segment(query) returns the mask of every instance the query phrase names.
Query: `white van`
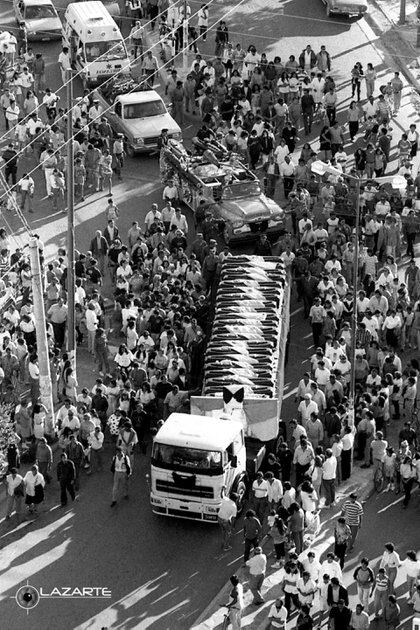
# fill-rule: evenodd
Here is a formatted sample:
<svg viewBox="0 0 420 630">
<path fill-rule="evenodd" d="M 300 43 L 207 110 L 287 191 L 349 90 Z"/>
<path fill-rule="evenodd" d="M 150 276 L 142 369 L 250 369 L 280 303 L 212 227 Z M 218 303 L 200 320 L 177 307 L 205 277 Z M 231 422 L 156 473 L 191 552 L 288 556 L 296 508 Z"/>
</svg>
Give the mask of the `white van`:
<svg viewBox="0 0 420 630">
<path fill-rule="evenodd" d="M 130 61 L 124 41 L 120 31 L 114 20 L 101 2 L 96 1 L 70 3 L 66 10 L 63 23 L 63 35 L 64 45 L 68 46 L 71 53 L 72 62 L 75 69 L 83 72 L 86 85 L 90 87 L 99 84 L 111 76 L 128 74 L 130 70 Z"/>
</svg>

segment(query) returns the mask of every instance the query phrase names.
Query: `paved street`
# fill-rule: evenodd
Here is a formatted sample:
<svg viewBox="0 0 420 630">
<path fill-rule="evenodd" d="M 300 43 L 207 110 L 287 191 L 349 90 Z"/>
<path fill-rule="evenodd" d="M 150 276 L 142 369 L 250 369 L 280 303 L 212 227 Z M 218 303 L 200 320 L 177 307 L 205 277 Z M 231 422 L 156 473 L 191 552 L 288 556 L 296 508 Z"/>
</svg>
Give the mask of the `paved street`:
<svg viewBox="0 0 420 630">
<path fill-rule="evenodd" d="M 62 629 L 137 628 L 159 630 L 183 630 L 189 628 L 239 564 L 242 552 L 241 533 L 236 534 L 233 551 L 219 554 L 219 533 L 216 528 L 188 522 L 161 519 L 151 514 L 148 504 L 147 461 L 138 454 L 130 500 L 110 511 L 111 473 L 107 472 L 83 480 L 79 502 L 64 510 L 53 507 L 58 504 L 59 490 L 55 483 L 48 491 L 47 512 L 36 521 L 16 530 L 2 522 L 0 526 L 0 579 L 1 627 L 38 630 L 50 627 Z M 382 83 L 391 73 L 391 60 L 385 57 L 367 20 L 326 19 L 322 0 L 294 0 L 280 3 L 276 0 L 259 0 L 245 2 L 228 20 L 232 40 L 247 46 L 253 41 L 260 49 L 287 59 L 290 54 L 298 55 L 308 42 L 317 50 L 323 42 L 333 57 L 333 75 L 340 86 L 341 110 L 348 108 L 351 92 L 349 86 L 350 70 L 356 61 L 375 64 Z M 400 504 L 388 506 L 393 498 L 384 494 L 369 503 L 364 527 L 358 547 L 347 565 L 350 572 L 359 553 L 367 554 L 373 559 L 380 555 L 382 542 L 393 538 L 399 544 L 398 551 L 418 546 L 417 522 L 419 494 L 414 497 L 417 505 L 402 513 Z M 151 203 L 162 199 L 156 159 L 142 157 L 127 161 L 123 182 L 115 186 L 115 199 L 120 209 L 119 228 L 124 235 L 135 218 L 142 223 Z M 13 598 L 17 588 L 26 581 L 47 593 L 56 586 L 98 586 L 112 590 L 111 600 L 71 601 L 45 599 L 29 614 L 19 609 Z M 292 318 L 291 361 L 286 370 L 286 399 L 283 417 L 289 419 L 294 409 L 292 393 L 308 356 L 309 331 L 298 310 Z M 28 219 L 45 244 L 47 257 L 54 256 L 57 246 L 65 243 L 66 218 L 64 214 L 53 214 L 45 198 L 35 205 L 35 214 Z M 105 226 L 106 197 L 97 193 L 76 210 L 76 246 L 82 251 L 87 249 L 94 230 Z M 34 46 L 35 51 L 42 48 L 49 63 L 48 76 L 54 89 L 60 85 L 56 61 L 61 45 L 47 43 Z M 394 145 L 413 118 L 407 89 L 397 122 Z M 210 9 L 211 22 L 235 5 L 234 1 L 214 2 Z M 0 0 L 0 15 L 3 28 L 12 18 L 11 3 Z M 87 382 L 94 381 L 94 368 L 87 363 L 83 369 Z M 43 191 L 42 177 L 36 179 L 38 191 Z M 213 40 L 211 36 L 205 50 L 212 52 Z M 33 168 L 34 164 L 29 160 L 20 168 Z M 19 226 L 15 219 L 7 217 L 13 228 Z M 190 127 L 184 135 L 188 140 L 194 130 Z M 285 16 L 278 15 L 283 5 Z"/>
</svg>

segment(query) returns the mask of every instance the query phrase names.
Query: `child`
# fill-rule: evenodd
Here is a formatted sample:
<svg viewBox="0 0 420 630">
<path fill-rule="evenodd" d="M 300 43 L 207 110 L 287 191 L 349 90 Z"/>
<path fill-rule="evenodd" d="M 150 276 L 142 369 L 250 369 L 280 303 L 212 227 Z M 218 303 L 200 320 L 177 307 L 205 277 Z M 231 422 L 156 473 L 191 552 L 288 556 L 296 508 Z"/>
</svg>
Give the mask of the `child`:
<svg viewBox="0 0 420 630">
<path fill-rule="evenodd" d="M 383 464 L 384 464 L 384 474 L 386 486 L 385 491 L 393 491 L 395 487 L 394 485 L 395 471 L 396 460 L 396 456 L 393 447 L 387 448 Z"/>
</svg>

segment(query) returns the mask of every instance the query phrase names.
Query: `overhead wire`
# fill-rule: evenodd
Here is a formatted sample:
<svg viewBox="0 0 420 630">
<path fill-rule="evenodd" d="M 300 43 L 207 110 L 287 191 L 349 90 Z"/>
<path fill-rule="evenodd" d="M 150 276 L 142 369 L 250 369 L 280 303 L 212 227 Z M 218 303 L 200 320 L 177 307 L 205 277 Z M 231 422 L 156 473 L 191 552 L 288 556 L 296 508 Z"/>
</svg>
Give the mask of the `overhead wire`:
<svg viewBox="0 0 420 630">
<path fill-rule="evenodd" d="M 106 58 L 113 49 L 121 45 L 121 42 L 127 43 L 130 39 L 131 35 L 129 34 L 117 42 L 104 53 L 95 58 L 95 60 L 87 63 L 84 69 L 78 71 L 73 74 L 71 79 L 68 79 L 53 93 L 58 94 L 62 90 L 67 87 L 69 80 L 73 80 L 79 76 L 83 76 L 90 66 L 100 61 L 102 57 Z M 152 19 L 147 22 L 140 27 L 143 29 L 150 24 L 155 20 Z M 156 16 L 155 21 L 166 12 L 167 11 L 162 11 Z M 21 120 L 28 121 L 32 114 L 28 114 Z M 0 142 L 8 135 L 7 132 L 0 137 Z M 199 11 L 197 11 L 190 19 L 198 15 Z M 183 0 L 176 0 L 175 5 L 179 2 L 183 2 Z M 209 0 L 209 4 L 210 4 L 216 0 Z M 123 68 L 119 72 L 123 73 Z M 130 61 L 130 66 L 132 65 Z"/>
<path fill-rule="evenodd" d="M 192 41 L 187 41 L 182 50 L 178 51 L 171 59 L 162 64 L 161 68 L 168 67 L 172 65 L 174 59 L 183 54 L 185 48 L 188 50 L 191 44 L 195 43 L 201 39 L 200 35 Z M 223 15 L 223 18 L 220 18 L 213 23 L 207 30 L 207 32 L 215 28 L 218 23 L 229 15 L 248 0 L 240 0 L 236 4 Z M 144 78 L 125 94 L 135 93 L 142 84 L 147 84 L 147 78 Z M 113 108 L 115 104 L 111 104 L 106 108 L 97 116 L 89 122 L 93 123 L 101 118 L 105 113 Z M 58 152 L 71 141 L 73 141 L 73 136 L 67 140 L 58 148 L 52 153 L 55 154 Z M 37 171 L 38 165 L 36 167 L 26 174 L 30 175 Z M 154 48 L 162 42 L 160 40 L 151 47 L 150 50 Z M 0 196 L 0 200 L 7 194 L 5 193 Z"/>
<path fill-rule="evenodd" d="M 124 69 L 122 68 L 115 73 L 115 74 L 111 76 L 102 83 L 100 87 L 104 87 L 108 83 L 114 81 L 115 77 L 120 74 L 124 76 Z M 53 124 L 56 124 L 62 120 L 66 119 L 67 115 L 74 110 L 77 104 L 74 104 L 61 116 L 55 119 Z M 162 38 L 148 48 L 143 54 L 145 54 L 163 43 L 167 38 Z M 33 138 L 32 140 L 25 145 L 25 149 L 30 146 L 35 142 L 36 142 L 37 138 Z M 0 136 L 0 141 L 9 136 L 8 132 L 2 135 L 4 136 Z M 137 83 L 137 87 L 148 81 L 144 80 L 139 83 Z M 215 1 L 216 0 L 209 0 L 208 5 Z M 58 152 L 61 149 L 55 149 L 54 154 Z M 194 41 L 197 41 L 202 37 L 200 36 Z M 17 153 L 22 153 L 24 149 L 22 149 Z M 7 162 L 2 166 L 5 166 L 9 163 Z M 63 143 L 65 144 L 61 146 L 64 146 L 68 143 Z M 191 45 L 189 41 L 188 46 Z M 31 117 L 29 114 L 27 118 Z M 68 81 L 64 84 L 67 85 Z M 197 12 L 194 16 L 198 14 Z M 175 58 L 176 54 L 173 58 Z"/>
</svg>

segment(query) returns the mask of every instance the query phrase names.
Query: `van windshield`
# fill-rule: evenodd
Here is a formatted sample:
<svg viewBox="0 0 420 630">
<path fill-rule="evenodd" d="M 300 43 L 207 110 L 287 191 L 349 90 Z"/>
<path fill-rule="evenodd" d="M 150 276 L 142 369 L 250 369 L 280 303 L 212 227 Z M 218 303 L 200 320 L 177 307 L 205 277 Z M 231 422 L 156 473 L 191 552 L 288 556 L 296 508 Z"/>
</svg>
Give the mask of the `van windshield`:
<svg viewBox="0 0 420 630">
<path fill-rule="evenodd" d="M 100 61 L 108 61 L 126 58 L 126 50 L 121 40 L 112 40 L 114 41 L 91 42 L 85 44 L 86 62 L 92 62 L 98 60 L 98 57 L 101 57 Z"/>
<path fill-rule="evenodd" d="M 218 451 L 213 451 L 155 443 L 153 446 L 152 459 L 152 463 L 157 466 L 174 470 L 193 471 L 197 473 L 208 474 L 214 474 L 223 470 L 222 453 Z"/>
<path fill-rule="evenodd" d="M 44 5 L 36 6 L 35 4 L 30 6 L 26 7 L 25 14 L 25 19 L 28 20 L 44 19 L 57 17 L 57 14 L 52 6 Z"/>
<path fill-rule="evenodd" d="M 124 107 L 124 119 L 134 119 L 150 117 L 161 115 L 166 113 L 165 107 L 162 101 L 158 100 L 149 102 L 129 104 Z"/>
</svg>

